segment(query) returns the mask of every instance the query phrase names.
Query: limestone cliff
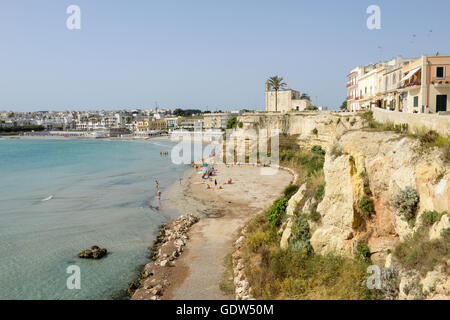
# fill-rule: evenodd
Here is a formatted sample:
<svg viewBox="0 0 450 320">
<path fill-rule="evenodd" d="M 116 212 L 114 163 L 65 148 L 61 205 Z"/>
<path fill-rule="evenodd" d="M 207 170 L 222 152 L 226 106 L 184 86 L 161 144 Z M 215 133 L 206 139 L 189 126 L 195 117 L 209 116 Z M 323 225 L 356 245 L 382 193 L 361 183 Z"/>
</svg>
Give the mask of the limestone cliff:
<svg viewBox="0 0 450 320">
<path fill-rule="evenodd" d="M 281 113 L 267 114 L 249 113 L 238 117 L 238 121 L 243 123 L 243 130 L 254 129 L 278 129 L 281 133 L 289 135 L 297 135 L 299 144 L 308 146 L 319 145 L 326 147 L 337 137 L 350 130 L 357 130 L 362 128 L 364 122 L 361 116 L 357 114 L 348 114 L 337 112 L 294 112 L 296 113 L 279 114 Z"/>
<path fill-rule="evenodd" d="M 419 141 L 390 132 L 377 132 L 355 131 L 345 134 L 329 148 L 325 160 L 324 171 L 326 186 L 324 199 L 318 206 L 317 210 L 322 218 L 319 225 L 314 226 L 311 243 L 316 252 L 324 253 L 332 251 L 351 256 L 355 242 L 363 238 L 367 243 L 375 260 L 382 260 L 395 244 L 420 227 L 421 221 L 417 214 L 413 228 L 392 206 L 393 197 L 409 185 L 418 191 L 420 200 L 417 212 L 422 212 L 426 210 L 450 211 L 450 172 L 448 163 L 444 162 L 441 154 L 437 149 L 421 154 Z M 369 218 L 363 217 L 358 207 L 358 202 L 364 194 L 364 187 L 369 187 L 376 212 Z M 337 154 L 333 154 L 332 148 L 341 149 Z"/>
<path fill-rule="evenodd" d="M 311 243 L 315 252 L 321 254 L 332 253 L 352 257 L 358 243 L 365 243 L 370 251 L 372 262 L 389 267 L 396 266 L 398 273 L 398 294 L 392 298 L 407 299 L 425 298 L 430 299 L 446 299 L 450 296 L 449 259 L 446 264 L 438 264 L 435 268 L 424 275 L 414 270 L 407 270 L 397 263 L 393 264 L 393 258 L 391 252 L 397 245 L 419 230 L 425 224 L 419 216 L 425 211 L 450 212 L 450 169 L 440 150 L 436 149 L 423 150 L 417 140 L 390 132 L 369 132 L 360 130 L 346 133 L 328 148 L 324 166 L 324 173 L 326 185 L 324 199 L 318 204 L 317 211 L 321 217 L 319 222 L 310 222 L 311 234 Z M 415 217 L 409 221 L 393 207 L 393 198 L 408 186 L 416 190 L 419 198 Z M 443 215 L 440 220 L 435 222 L 429 229 L 429 240 L 440 239 L 443 230 L 448 230 L 450 224 L 448 215 Z M 373 202 L 374 213 L 370 215 L 364 215 L 359 204 L 360 199 L 368 193 Z"/>
</svg>

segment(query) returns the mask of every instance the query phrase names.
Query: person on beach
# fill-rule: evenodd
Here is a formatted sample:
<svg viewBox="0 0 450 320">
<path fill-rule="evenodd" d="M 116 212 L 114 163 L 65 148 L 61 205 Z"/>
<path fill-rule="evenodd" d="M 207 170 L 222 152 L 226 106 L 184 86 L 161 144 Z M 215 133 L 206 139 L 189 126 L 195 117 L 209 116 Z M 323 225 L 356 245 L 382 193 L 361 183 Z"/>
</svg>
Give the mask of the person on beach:
<svg viewBox="0 0 450 320">
<path fill-rule="evenodd" d="M 214 179 L 215 186 L 217 186 L 217 181 L 218 180 Z"/>
<path fill-rule="evenodd" d="M 179 178 L 179 182 L 181 186 L 182 180 L 182 178 Z"/>
<path fill-rule="evenodd" d="M 158 200 L 160 200 L 161 196 L 161 191 L 159 191 L 157 192 Z"/>
<path fill-rule="evenodd" d="M 159 189 L 159 184 L 158 180 L 155 180 L 156 189 Z"/>
</svg>

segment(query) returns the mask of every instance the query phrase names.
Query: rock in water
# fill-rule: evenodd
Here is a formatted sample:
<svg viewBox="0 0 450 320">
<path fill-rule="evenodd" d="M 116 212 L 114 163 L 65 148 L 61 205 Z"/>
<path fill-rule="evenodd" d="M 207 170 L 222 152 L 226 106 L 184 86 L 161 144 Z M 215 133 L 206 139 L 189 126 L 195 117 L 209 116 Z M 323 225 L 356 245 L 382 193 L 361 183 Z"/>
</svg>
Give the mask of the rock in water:
<svg viewBox="0 0 450 320">
<path fill-rule="evenodd" d="M 99 259 L 103 257 L 107 254 L 107 249 L 105 248 L 101 248 L 97 246 L 92 246 L 91 249 L 87 249 L 80 252 L 78 255 L 79 258 L 92 259 Z"/>
</svg>

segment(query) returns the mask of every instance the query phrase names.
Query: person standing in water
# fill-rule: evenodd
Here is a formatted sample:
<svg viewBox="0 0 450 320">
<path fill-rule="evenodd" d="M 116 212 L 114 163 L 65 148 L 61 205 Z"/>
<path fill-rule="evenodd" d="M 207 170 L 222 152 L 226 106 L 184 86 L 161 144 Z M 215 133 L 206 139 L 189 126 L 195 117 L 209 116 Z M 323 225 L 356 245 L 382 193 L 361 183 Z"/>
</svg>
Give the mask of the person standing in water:
<svg viewBox="0 0 450 320">
<path fill-rule="evenodd" d="M 155 180 L 156 189 L 159 189 L 159 184 L 158 180 Z"/>
</svg>

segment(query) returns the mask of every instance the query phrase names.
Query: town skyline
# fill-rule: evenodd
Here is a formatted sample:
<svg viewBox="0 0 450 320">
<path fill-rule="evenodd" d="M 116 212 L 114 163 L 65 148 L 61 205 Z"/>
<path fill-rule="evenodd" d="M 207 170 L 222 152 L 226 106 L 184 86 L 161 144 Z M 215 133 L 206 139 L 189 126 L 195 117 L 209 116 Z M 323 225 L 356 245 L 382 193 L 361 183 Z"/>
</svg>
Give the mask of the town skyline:
<svg viewBox="0 0 450 320">
<path fill-rule="evenodd" d="M 377 1 L 381 11 L 381 30 L 369 30 L 365 24 L 369 16 L 365 10 L 372 4 L 369 0 L 355 3 L 336 3 L 329 1 L 318 3 L 305 3 L 286 1 L 276 6 L 266 1 L 240 3 L 236 2 L 216 3 L 197 2 L 193 4 L 136 2 L 130 5 L 98 1 L 94 3 L 81 0 L 76 3 L 81 8 L 81 30 L 66 29 L 66 8 L 73 3 L 68 1 L 28 3 L 3 2 L 0 6 L 0 35 L 9 46 L 1 52 L 2 72 L 0 79 L 0 109 L 20 112 L 44 110 L 114 110 L 140 108 L 154 108 L 155 100 L 163 108 L 198 108 L 202 110 L 264 109 L 264 81 L 274 75 L 282 76 L 289 86 L 311 96 L 312 104 L 336 108 L 346 99 L 345 79 L 348 73 L 354 66 L 388 60 L 399 55 L 408 58 L 417 58 L 425 53 L 431 56 L 438 51 L 443 55 L 450 53 L 450 44 L 442 41 L 449 30 L 444 18 L 450 7 L 449 2 L 437 1 L 439 11 L 419 1 L 410 1 L 407 6 L 399 2 Z"/>
</svg>

